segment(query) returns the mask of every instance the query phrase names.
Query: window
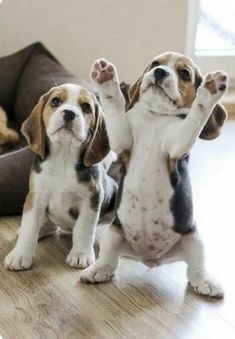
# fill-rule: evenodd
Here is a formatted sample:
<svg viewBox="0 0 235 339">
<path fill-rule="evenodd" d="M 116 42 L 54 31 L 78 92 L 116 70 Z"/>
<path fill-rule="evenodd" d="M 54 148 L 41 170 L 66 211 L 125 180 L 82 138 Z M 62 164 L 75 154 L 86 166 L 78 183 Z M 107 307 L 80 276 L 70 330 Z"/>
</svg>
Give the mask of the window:
<svg viewBox="0 0 235 339">
<path fill-rule="evenodd" d="M 204 73 L 210 70 L 217 69 L 224 69 L 229 73 L 231 80 L 231 84 L 235 86 L 235 0 L 191 0 L 189 7 L 188 34 L 188 52 L 195 60 L 199 65 Z"/>
</svg>

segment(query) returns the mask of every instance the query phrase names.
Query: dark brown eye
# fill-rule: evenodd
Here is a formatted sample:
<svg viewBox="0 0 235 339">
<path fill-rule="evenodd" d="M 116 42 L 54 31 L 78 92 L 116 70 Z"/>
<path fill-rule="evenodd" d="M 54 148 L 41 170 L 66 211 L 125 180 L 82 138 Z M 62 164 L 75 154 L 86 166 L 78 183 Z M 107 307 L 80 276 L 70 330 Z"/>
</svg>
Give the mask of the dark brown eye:
<svg viewBox="0 0 235 339">
<path fill-rule="evenodd" d="M 150 69 L 154 68 L 160 65 L 161 64 L 157 61 L 153 61 L 150 67 Z"/>
<path fill-rule="evenodd" d="M 91 107 L 89 103 L 83 103 L 80 105 L 83 112 L 86 113 L 91 113 L 92 111 Z"/>
<path fill-rule="evenodd" d="M 191 79 L 189 71 L 185 69 L 180 69 L 182 70 L 178 70 L 178 72 L 180 79 L 184 80 L 185 81 L 190 81 Z"/>
<path fill-rule="evenodd" d="M 57 107 L 61 105 L 62 101 L 60 98 L 56 97 L 54 97 L 51 101 L 51 106 L 53 107 Z"/>
</svg>

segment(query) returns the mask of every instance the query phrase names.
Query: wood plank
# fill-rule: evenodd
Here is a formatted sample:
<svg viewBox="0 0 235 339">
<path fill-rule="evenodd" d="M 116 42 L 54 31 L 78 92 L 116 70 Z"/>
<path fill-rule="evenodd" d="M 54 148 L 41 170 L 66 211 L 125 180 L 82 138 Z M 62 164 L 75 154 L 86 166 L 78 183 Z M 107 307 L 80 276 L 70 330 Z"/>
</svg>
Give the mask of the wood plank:
<svg viewBox="0 0 235 339">
<path fill-rule="evenodd" d="M 212 271 L 218 275 L 225 289 L 226 297 L 223 302 L 212 300 L 195 295 L 187 283 L 184 263 L 179 263 L 150 270 L 140 263 L 127 259 L 122 259 L 117 275 L 112 282 L 93 286 L 78 283 L 79 271 L 68 267 L 64 261 L 71 245 L 71 235 L 58 235 L 49 237 L 39 242 L 35 263 L 31 270 L 24 272 L 11 272 L 4 269 L 2 263 L 5 256 L 15 243 L 15 232 L 20 222 L 20 217 L 0 218 L 0 278 L 0 333 L 4 339 L 65 338 L 144 338 L 176 339 L 235 338 L 235 296 L 233 274 L 235 252 L 234 239 L 235 233 L 234 229 L 235 155 L 235 122 L 229 121 L 226 125 L 221 137 L 211 142 L 199 141 L 192 152 L 191 161 L 191 173 L 194 193 L 195 215 L 205 241 L 208 258 L 208 264 Z"/>
</svg>

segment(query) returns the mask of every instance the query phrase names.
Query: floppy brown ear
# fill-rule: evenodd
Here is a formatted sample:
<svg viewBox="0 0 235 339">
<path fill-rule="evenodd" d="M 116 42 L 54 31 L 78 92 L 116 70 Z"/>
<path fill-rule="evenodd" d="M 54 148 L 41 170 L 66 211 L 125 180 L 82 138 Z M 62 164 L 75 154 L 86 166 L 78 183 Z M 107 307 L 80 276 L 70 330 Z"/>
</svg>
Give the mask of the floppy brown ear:
<svg viewBox="0 0 235 339">
<path fill-rule="evenodd" d="M 141 76 L 131 87 L 129 91 L 129 103 L 127 107 L 127 110 L 131 109 L 134 105 L 139 99 L 140 91 L 141 82 L 144 75 L 148 70 L 149 69 L 149 65 L 144 71 Z"/>
<path fill-rule="evenodd" d="M 228 114 L 226 110 L 222 104 L 218 103 L 214 108 L 209 118 L 200 135 L 199 136 L 201 139 L 210 140 L 214 139 L 219 136 L 222 127 L 226 119 Z"/>
<path fill-rule="evenodd" d="M 35 107 L 34 108 L 30 115 L 24 122 L 22 125 L 21 130 L 22 133 L 25 137 L 30 147 L 34 153 L 38 155 L 43 159 L 45 155 L 45 148 L 46 138 L 45 127 L 43 121 L 43 111 L 46 103 L 49 97 L 51 91 L 49 91 L 39 99 L 39 101 Z"/>
<path fill-rule="evenodd" d="M 93 129 L 92 128 L 92 133 L 88 142 L 85 153 L 84 158 L 84 162 L 85 166 L 89 167 L 103 160 L 103 158 L 107 155 L 110 150 L 109 142 L 105 124 L 103 114 L 100 106 L 97 102 L 95 105 L 95 125 Z"/>
</svg>

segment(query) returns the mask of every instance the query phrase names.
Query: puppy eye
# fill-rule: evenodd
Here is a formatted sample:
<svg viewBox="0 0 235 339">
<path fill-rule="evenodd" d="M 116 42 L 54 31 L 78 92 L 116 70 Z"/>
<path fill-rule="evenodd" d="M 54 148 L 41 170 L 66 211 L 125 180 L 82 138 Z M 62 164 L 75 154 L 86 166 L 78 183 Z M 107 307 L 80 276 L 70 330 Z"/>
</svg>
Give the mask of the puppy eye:
<svg viewBox="0 0 235 339">
<path fill-rule="evenodd" d="M 190 81 L 191 79 L 189 71 L 185 69 L 180 69 L 182 70 L 178 70 L 179 77 L 183 80 L 186 81 Z"/>
<path fill-rule="evenodd" d="M 153 61 L 150 67 L 150 69 L 154 68 L 160 65 L 161 64 L 157 61 Z"/>
<path fill-rule="evenodd" d="M 92 111 L 91 107 L 89 103 L 83 103 L 80 105 L 83 112 L 86 113 L 91 113 Z"/>
<path fill-rule="evenodd" d="M 56 97 L 54 97 L 51 101 L 51 106 L 53 107 L 57 107 L 61 105 L 62 101 L 60 98 Z"/>
</svg>

